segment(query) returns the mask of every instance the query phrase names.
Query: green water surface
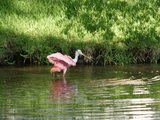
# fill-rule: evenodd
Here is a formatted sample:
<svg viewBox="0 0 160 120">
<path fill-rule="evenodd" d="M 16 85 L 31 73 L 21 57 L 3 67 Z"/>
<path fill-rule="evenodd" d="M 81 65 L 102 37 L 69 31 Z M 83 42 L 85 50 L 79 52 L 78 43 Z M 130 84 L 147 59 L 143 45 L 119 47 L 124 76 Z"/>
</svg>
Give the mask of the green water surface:
<svg viewBox="0 0 160 120">
<path fill-rule="evenodd" d="M 160 120 L 160 65 L 137 65 L 135 66 L 125 66 L 121 67 L 109 66 L 104 67 L 100 66 L 78 66 L 70 68 L 67 72 L 66 79 L 62 81 L 61 76 L 55 79 L 49 72 L 50 68 L 49 66 L 33 67 L 0 67 L 0 119 L 9 120 L 77 120 L 95 120 L 99 119 L 110 120 Z"/>
</svg>

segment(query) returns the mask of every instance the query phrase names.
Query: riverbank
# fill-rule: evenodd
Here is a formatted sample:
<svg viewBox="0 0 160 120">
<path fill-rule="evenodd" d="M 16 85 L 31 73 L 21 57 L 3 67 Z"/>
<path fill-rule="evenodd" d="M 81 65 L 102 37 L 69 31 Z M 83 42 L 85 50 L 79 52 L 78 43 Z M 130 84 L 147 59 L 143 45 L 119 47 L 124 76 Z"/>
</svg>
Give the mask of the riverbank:
<svg viewBox="0 0 160 120">
<path fill-rule="evenodd" d="M 76 49 L 81 49 L 84 53 L 93 58 L 92 61 L 85 59 L 81 62 L 87 64 L 99 64 L 103 65 L 110 64 L 118 65 L 144 63 L 160 63 L 160 33 L 159 20 L 160 10 L 159 8 L 160 4 L 158 0 L 149 0 L 148 2 L 135 0 L 118 0 L 114 1 L 110 0 L 107 1 L 103 0 L 83 0 L 79 1 L 73 0 L 63 0 L 59 1 L 55 0 L 27 0 L 29 1 L 21 0 L 10 0 L 6 1 L 1 1 L 0 12 L 1 17 L 0 20 L 1 27 L 0 28 L 0 64 L 40 64 L 38 65 L 49 64 L 46 57 L 49 54 L 57 51 L 73 56 Z"/>
</svg>

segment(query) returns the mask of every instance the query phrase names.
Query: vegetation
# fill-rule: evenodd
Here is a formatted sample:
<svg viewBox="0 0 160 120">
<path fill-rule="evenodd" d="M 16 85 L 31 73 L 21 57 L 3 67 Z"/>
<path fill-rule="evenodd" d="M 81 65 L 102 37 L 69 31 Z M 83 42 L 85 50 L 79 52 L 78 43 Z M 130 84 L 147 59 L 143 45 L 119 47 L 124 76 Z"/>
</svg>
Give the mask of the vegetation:
<svg viewBox="0 0 160 120">
<path fill-rule="evenodd" d="M 93 57 L 92 61 L 84 60 L 85 63 L 96 64 L 121 64 L 119 65 L 138 63 L 156 63 L 160 62 L 160 0 L 150 0 L 146 1 L 138 0 L 0 0 L 0 64 L 48 64 L 46 57 L 49 54 L 58 51 L 69 54 L 74 54 L 74 51 L 78 48 L 83 50 L 87 55 Z"/>
</svg>

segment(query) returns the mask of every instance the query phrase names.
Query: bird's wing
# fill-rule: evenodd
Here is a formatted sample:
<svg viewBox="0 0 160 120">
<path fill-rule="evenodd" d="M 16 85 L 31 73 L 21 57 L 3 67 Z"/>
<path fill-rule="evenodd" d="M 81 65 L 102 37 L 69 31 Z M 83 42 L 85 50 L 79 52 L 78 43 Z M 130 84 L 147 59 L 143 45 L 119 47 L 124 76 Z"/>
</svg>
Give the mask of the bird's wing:
<svg viewBox="0 0 160 120">
<path fill-rule="evenodd" d="M 76 64 L 70 56 L 64 55 L 68 63 L 73 66 L 76 66 Z"/>
<path fill-rule="evenodd" d="M 60 62 L 60 63 L 63 62 L 64 62 L 70 66 L 75 66 L 76 64 L 72 59 L 71 57 L 66 55 L 62 55 L 62 54 L 58 52 L 47 56 L 48 59 L 52 64 Z"/>
</svg>

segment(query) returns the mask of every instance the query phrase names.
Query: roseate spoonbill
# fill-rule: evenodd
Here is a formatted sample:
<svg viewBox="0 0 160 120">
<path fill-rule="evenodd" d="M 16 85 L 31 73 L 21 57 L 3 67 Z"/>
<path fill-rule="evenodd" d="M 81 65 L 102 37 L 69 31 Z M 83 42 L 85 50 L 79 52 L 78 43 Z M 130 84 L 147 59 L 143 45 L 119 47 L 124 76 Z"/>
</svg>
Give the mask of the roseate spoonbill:
<svg viewBox="0 0 160 120">
<path fill-rule="evenodd" d="M 65 75 L 67 71 L 67 68 L 71 66 L 76 66 L 76 64 L 78 60 L 79 55 L 81 55 L 85 56 L 82 52 L 82 51 L 78 49 L 75 53 L 75 58 L 73 59 L 69 56 L 68 55 L 64 55 L 60 53 L 59 52 L 48 55 L 47 58 L 48 59 L 50 63 L 54 64 L 50 71 L 53 73 L 53 72 L 55 73 L 55 77 L 56 77 L 56 73 L 59 72 L 63 71 L 63 78 L 65 78 Z"/>
</svg>

